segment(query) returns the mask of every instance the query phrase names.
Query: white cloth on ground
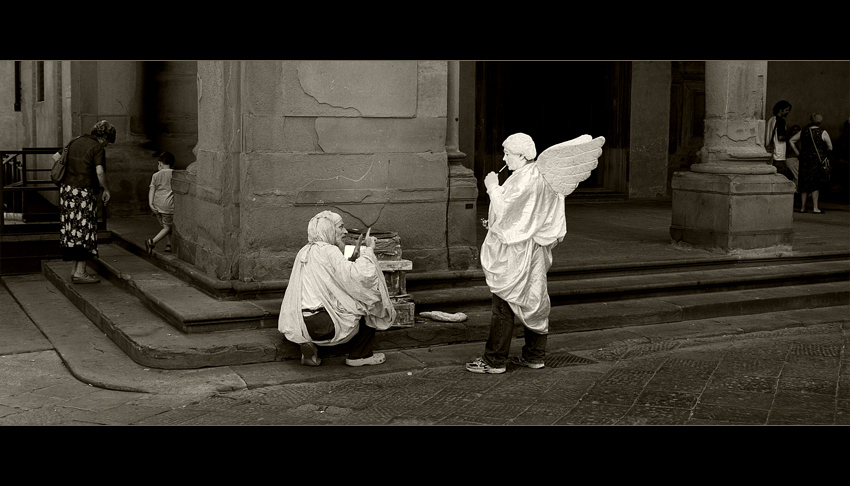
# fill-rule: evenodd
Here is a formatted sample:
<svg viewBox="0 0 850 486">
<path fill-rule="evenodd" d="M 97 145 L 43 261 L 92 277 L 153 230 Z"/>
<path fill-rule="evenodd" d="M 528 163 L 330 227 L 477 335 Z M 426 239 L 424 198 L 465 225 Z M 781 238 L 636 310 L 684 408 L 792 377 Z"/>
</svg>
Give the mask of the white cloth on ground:
<svg viewBox="0 0 850 486">
<path fill-rule="evenodd" d="M 531 330 L 543 334 L 548 333 L 550 304 L 546 275 L 552 263 L 552 250 L 566 235 L 566 222 L 564 197 L 558 195 L 548 186 L 539 172 L 536 163 L 532 162 L 515 171 L 502 186 L 494 186 L 489 192 L 491 201 L 488 218 L 488 231 L 481 249 L 481 262 L 487 283 L 492 293 L 505 300 L 523 324 Z"/>
</svg>

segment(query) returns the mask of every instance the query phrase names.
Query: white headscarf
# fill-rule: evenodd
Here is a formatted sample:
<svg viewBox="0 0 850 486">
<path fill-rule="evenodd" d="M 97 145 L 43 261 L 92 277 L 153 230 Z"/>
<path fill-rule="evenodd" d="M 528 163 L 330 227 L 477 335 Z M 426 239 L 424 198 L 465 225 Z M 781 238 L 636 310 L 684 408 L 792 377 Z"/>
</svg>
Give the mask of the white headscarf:
<svg viewBox="0 0 850 486">
<path fill-rule="evenodd" d="M 316 215 L 309 221 L 307 233 L 309 243 L 322 242 L 328 243 L 336 245 L 336 227 L 342 222 L 342 218 L 338 214 L 326 210 Z"/>
</svg>

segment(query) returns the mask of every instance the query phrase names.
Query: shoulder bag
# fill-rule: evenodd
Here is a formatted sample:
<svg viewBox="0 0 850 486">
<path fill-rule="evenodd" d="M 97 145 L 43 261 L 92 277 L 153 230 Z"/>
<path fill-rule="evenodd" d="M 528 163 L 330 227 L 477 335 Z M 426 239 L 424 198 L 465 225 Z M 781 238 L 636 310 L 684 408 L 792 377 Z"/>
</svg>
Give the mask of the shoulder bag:
<svg viewBox="0 0 850 486">
<path fill-rule="evenodd" d="M 819 180 L 822 182 L 827 182 L 830 180 L 831 172 L 830 162 L 829 162 L 828 158 L 821 158 L 818 148 L 816 140 L 815 141 L 811 128 L 809 131 L 815 150 L 817 154 L 821 164 L 819 172 Z"/>
<path fill-rule="evenodd" d="M 69 141 L 61 152 L 58 152 L 53 155 L 54 163 L 53 167 L 52 167 L 50 176 L 52 181 L 59 187 L 64 179 L 66 174 L 68 154 L 71 143 L 80 137 L 78 136 Z"/>
</svg>

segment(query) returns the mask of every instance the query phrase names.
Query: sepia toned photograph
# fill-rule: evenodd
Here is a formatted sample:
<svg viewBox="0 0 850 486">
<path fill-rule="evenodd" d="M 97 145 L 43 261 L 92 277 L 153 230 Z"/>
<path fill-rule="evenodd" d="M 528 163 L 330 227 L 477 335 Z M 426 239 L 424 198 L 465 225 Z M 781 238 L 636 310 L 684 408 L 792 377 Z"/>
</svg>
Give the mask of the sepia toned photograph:
<svg viewBox="0 0 850 486">
<path fill-rule="evenodd" d="M 527 426 L 771 427 L 850 426 L 850 60 L 569 60 L 229 60 L 0 60 L 0 422 L 0 426 Z"/>
</svg>

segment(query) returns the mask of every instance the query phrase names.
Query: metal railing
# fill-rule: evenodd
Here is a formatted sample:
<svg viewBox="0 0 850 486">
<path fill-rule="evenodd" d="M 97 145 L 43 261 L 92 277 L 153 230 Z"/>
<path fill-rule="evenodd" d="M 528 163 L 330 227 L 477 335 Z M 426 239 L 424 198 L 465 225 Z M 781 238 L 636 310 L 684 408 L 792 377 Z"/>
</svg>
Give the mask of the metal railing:
<svg viewBox="0 0 850 486">
<path fill-rule="evenodd" d="M 19 150 L 0 150 L 0 162 L 2 166 L 0 173 L 0 200 L 3 204 L 3 210 L 0 214 L 0 234 L 9 233 L 44 233 L 58 231 L 59 222 L 58 211 L 46 213 L 40 212 L 31 204 L 38 193 L 56 191 L 60 189 L 49 178 L 50 168 L 38 168 L 28 167 L 28 162 L 38 155 L 51 155 L 62 150 L 62 147 L 38 147 Z M 98 199 L 98 231 L 106 230 L 106 209 Z M 20 215 L 20 224 L 7 224 L 6 213 Z M 43 221 L 54 213 L 56 218 L 52 221 Z M 54 164 L 51 156 L 50 167 Z"/>
</svg>

